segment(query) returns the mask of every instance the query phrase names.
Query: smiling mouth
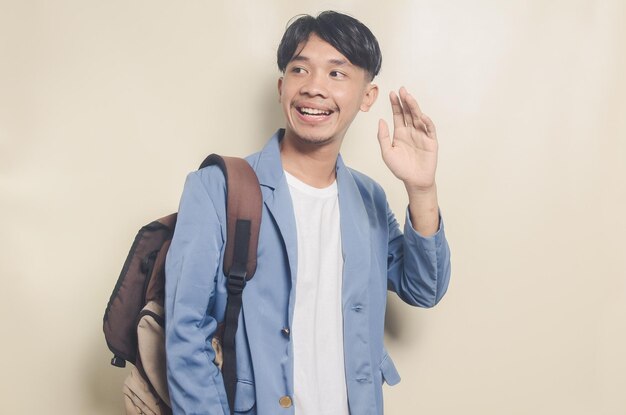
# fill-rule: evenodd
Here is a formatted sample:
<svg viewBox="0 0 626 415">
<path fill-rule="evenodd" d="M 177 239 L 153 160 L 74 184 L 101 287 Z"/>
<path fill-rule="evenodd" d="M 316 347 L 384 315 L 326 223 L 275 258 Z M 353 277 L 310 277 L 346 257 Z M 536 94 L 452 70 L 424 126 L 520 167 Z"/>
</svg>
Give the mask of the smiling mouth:
<svg viewBox="0 0 626 415">
<path fill-rule="evenodd" d="M 307 116 L 315 116 L 320 117 L 327 116 L 331 115 L 334 111 L 328 110 L 322 110 L 313 108 L 303 107 L 296 107 L 297 111 L 301 114 Z"/>
</svg>

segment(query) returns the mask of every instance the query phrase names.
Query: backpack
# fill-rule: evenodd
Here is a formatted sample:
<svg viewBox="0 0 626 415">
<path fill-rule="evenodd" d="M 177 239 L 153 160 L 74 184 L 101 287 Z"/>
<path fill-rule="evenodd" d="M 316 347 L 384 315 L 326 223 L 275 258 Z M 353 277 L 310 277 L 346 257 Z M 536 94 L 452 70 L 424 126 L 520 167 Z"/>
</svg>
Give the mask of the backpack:
<svg viewBox="0 0 626 415">
<path fill-rule="evenodd" d="M 175 228 L 177 212 L 143 226 L 135 238 L 107 305 L 103 319 L 103 327 L 107 345 L 114 355 L 110 364 L 124 368 L 127 361 L 134 365 L 123 386 L 126 414 L 168 415 L 172 413 L 167 384 L 165 350 L 165 317 L 164 308 L 165 286 L 165 259 Z M 227 237 L 223 268 L 226 275 L 228 296 L 224 320 L 219 326 L 211 342 L 216 354 L 215 364 L 221 369 L 229 405 L 232 414 L 235 400 L 236 372 L 235 336 L 242 302 L 242 292 L 247 281 L 252 278 L 256 269 L 256 258 L 261 216 L 262 197 L 258 180 L 250 165 L 243 159 L 212 154 L 201 163 L 200 169 L 210 165 L 218 165 L 226 178 L 227 198 Z"/>
</svg>

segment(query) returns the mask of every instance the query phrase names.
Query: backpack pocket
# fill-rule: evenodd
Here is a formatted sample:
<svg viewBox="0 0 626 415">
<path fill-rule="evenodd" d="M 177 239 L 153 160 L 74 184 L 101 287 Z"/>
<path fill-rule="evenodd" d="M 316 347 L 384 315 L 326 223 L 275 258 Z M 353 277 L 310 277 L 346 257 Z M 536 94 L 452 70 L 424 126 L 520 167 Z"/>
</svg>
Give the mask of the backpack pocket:
<svg viewBox="0 0 626 415">
<path fill-rule="evenodd" d="M 167 415 L 171 414 L 171 410 L 163 405 L 162 400 L 154 395 L 150 387 L 146 381 L 134 366 L 125 380 L 123 387 L 123 391 L 125 407 L 125 411 L 127 415 Z"/>
<path fill-rule="evenodd" d="M 167 383 L 166 366 L 165 338 L 164 327 L 164 311 L 163 307 L 154 301 L 149 301 L 142 310 L 139 316 L 139 320 L 137 326 L 138 348 L 139 361 L 147 379 L 160 399 L 168 406 L 171 406 Z"/>
</svg>

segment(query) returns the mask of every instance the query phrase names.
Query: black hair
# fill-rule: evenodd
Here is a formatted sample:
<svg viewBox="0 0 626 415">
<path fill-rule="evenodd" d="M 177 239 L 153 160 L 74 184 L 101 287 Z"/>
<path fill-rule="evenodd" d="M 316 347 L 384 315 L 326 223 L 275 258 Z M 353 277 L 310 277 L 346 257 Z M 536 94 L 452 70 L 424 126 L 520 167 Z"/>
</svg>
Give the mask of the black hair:
<svg viewBox="0 0 626 415">
<path fill-rule="evenodd" d="M 316 17 L 309 15 L 303 15 L 299 16 L 289 24 L 280 43 L 277 53 L 277 62 L 279 70 L 284 73 L 288 64 L 294 57 L 301 43 L 306 42 L 313 33 L 332 46 L 347 58 L 352 64 L 365 70 L 372 80 L 379 73 L 382 62 L 382 56 L 377 39 L 365 25 L 353 17 L 333 11 L 324 11 Z"/>
</svg>

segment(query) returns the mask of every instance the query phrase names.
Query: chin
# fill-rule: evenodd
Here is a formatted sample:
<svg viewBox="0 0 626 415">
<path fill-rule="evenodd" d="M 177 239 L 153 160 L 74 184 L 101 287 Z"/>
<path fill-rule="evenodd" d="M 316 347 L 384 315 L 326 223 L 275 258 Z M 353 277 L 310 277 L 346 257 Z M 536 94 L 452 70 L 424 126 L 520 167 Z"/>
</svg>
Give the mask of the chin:
<svg viewBox="0 0 626 415">
<path fill-rule="evenodd" d="M 292 128 L 291 133 L 292 137 L 298 142 L 305 145 L 322 146 L 330 143 L 335 140 L 335 136 L 332 132 L 328 131 L 322 131 L 325 129 L 297 128 Z"/>
<path fill-rule="evenodd" d="M 297 135 L 298 139 L 302 142 L 311 145 L 315 145 L 319 146 L 327 144 L 333 141 L 333 137 L 331 136 L 308 135 Z"/>
</svg>

